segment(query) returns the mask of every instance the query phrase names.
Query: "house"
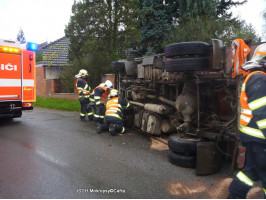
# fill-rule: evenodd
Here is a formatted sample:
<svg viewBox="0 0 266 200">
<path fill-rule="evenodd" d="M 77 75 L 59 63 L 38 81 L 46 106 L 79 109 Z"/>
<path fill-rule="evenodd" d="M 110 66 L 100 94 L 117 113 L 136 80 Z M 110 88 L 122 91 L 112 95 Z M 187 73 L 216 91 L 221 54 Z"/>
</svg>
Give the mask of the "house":
<svg viewBox="0 0 266 200">
<path fill-rule="evenodd" d="M 43 46 L 41 51 L 43 58 L 41 62 L 36 63 L 36 96 L 53 97 L 73 99 L 77 99 L 76 94 L 70 94 L 62 93 L 61 89 L 59 76 L 64 67 L 68 65 L 68 55 L 69 43 L 69 38 L 64 37 Z"/>
</svg>

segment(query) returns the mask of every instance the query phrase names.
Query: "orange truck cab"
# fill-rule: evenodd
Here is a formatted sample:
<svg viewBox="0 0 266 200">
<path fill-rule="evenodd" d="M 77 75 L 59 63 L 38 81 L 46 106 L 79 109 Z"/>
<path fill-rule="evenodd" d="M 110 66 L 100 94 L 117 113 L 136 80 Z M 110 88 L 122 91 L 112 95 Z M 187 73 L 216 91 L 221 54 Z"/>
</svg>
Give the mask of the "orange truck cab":
<svg viewBox="0 0 266 200">
<path fill-rule="evenodd" d="M 36 101 L 36 95 L 35 56 L 35 52 L 37 49 L 37 44 L 33 43 L 27 43 L 23 48 L 19 41 L 15 41 L 1 40 L 0 38 L 0 118 L 12 118 L 21 117 L 23 110 L 32 110 L 33 108 L 32 103 Z"/>
</svg>

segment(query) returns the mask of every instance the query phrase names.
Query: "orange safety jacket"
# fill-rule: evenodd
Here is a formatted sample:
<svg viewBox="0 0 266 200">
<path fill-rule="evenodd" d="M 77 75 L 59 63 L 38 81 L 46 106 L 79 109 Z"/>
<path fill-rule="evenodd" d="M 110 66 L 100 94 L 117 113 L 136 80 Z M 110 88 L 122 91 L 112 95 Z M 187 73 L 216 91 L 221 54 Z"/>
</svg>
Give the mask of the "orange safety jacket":
<svg viewBox="0 0 266 200">
<path fill-rule="evenodd" d="M 261 71 L 256 71 L 251 73 L 246 77 L 246 78 L 242 85 L 240 99 L 241 109 L 240 120 L 240 124 L 246 126 L 247 126 L 253 117 L 251 108 L 250 107 L 248 104 L 248 100 L 245 89 L 246 89 L 246 84 L 249 79 L 251 76 L 252 75 L 256 73 L 261 73 L 265 75 L 266 77 L 266 73 Z"/>
<path fill-rule="evenodd" d="M 105 115 L 107 116 L 111 116 L 116 117 L 120 119 L 122 119 L 122 115 L 121 117 L 122 111 L 122 106 L 118 103 L 119 97 L 114 97 L 109 100 L 108 101 L 106 105 L 106 111 Z"/>
<path fill-rule="evenodd" d="M 251 76 L 256 73 L 260 73 L 266 76 L 266 73 L 261 71 L 256 71 L 251 73 L 246 77 L 246 78 L 242 86 L 240 98 L 241 109 L 240 118 L 240 127 L 239 125 L 240 136 L 241 140 L 246 141 L 257 141 L 265 143 L 266 139 L 265 131 L 266 125 L 266 120 L 264 116 L 263 116 L 255 121 L 253 119 L 253 112 L 256 112 L 266 106 L 266 96 L 262 97 L 257 98 L 259 99 L 254 99 L 253 98 L 251 102 L 248 102 L 248 98 L 246 92 L 246 85 Z M 252 138 L 249 137 L 251 136 Z"/>
<path fill-rule="evenodd" d="M 76 88 L 78 91 L 78 98 L 82 97 L 89 98 L 90 94 L 90 91 L 88 90 L 91 90 L 90 86 L 86 83 L 88 82 L 84 80 L 79 78 L 78 80 L 77 78 L 76 84 Z"/>
<path fill-rule="evenodd" d="M 106 87 L 98 86 L 93 90 L 93 91 L 91 95 L 91 99 L 94 99 L 91 101 L 94 101 L 96 105 L 97 105 L 101 103 L 101 104 L 105 104 L 106 103 L 108 99 L 108 95 L 110 94 L 110 90 L 109 92 Z M 100 94 L 96 93 L 95 95 L 95 91 L 97 88 L 101 88 L 104 92 L 101 93 L 101 96 L 97 96 Z"/>
<path fill-rule="evenodd" d="M 234 39 L 231 45 L 232 55 L 232 70 L 233 68 L 232 78 L 236 77 L 238 75 L 243 74 L 244 77 L 249 74 L 249 70 L 248 72 L 242 69 L 241 67 L 246 61 L 247 55 L 249 54 L 250 50 L 250 49 L 246 43 L 241 39 Z"/>
</svg>

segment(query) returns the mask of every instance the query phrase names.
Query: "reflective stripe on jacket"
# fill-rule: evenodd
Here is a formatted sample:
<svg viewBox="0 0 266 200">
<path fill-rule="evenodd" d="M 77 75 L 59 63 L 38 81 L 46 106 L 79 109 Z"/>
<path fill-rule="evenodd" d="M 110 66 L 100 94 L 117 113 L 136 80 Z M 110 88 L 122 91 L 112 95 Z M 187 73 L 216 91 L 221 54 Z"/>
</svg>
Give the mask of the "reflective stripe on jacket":
<svg viewBox="0 0 266 200">
<path fill-rule="evenodd" d="M 233 78 L 237 76 L 238 75 L 243 74 L 244 77 L 249 73 L 242 69 L 241 68 L 242 65 L 246 62 L 246 58 L 250 51 L 250 49 L 246 43 L 241 39 L 234 39 L 231 45 L 232 55 L 232 67 L 233 71 L 232 76 Z"/>
<path fill-rule="evenodd" d="M 122 111 L 122 107 L 118 102 L 119 98 L 118 97 L 114 97 L 109 100 L 108 101 L 106 104 L 106 111 L 105 115 L 107 116 L 111 116 L 116 117 L 120 119 L 122 119 L 121 115 Z"/>
</svg>

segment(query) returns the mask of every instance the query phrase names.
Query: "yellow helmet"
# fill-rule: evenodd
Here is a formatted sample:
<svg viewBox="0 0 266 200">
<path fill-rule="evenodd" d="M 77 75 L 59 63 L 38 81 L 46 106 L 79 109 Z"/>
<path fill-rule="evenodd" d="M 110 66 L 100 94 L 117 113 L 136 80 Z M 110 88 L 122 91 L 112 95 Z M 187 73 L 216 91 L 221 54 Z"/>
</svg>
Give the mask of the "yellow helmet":
<svg viewBox="0 0 266 200">
<path fill-rule="evenodd" d="M 116 89 L 112 89 L 109 96 L 111 97 L 109 98 L 114 97 L 118 96 L 118 91 Z"/>
<path fill-rule="evenodd" d="M 78 75 L 83 76 L 88 76 L 88 74 L 87 70 L 83 69 L 80 70 Z"/>
</svg>

